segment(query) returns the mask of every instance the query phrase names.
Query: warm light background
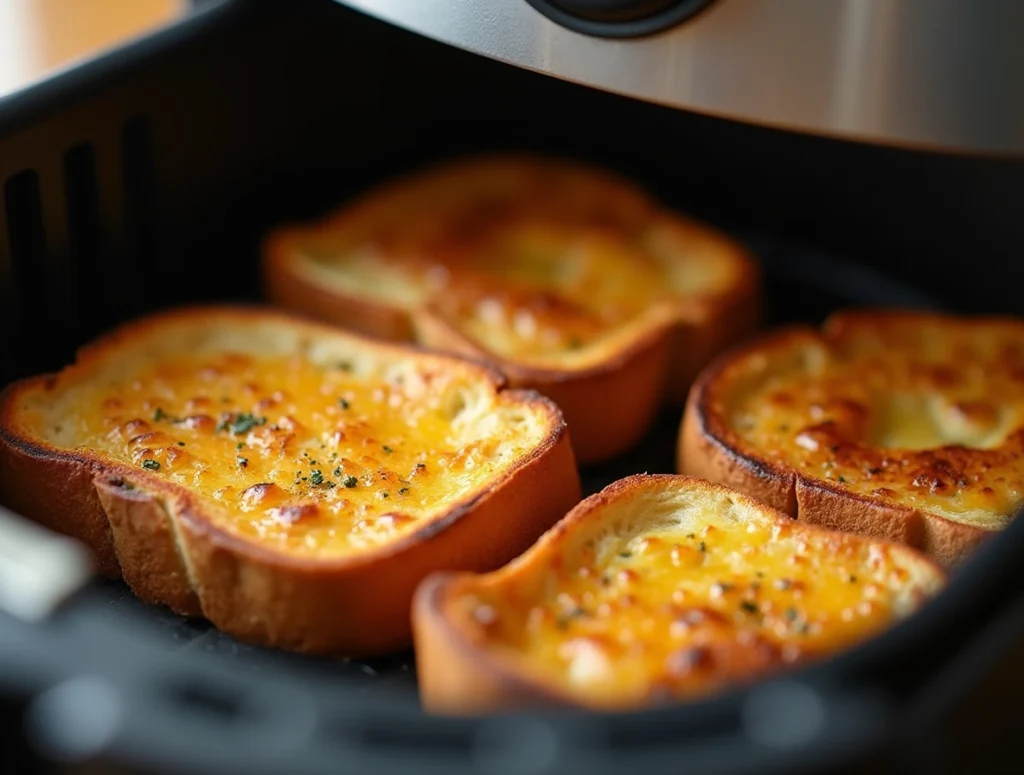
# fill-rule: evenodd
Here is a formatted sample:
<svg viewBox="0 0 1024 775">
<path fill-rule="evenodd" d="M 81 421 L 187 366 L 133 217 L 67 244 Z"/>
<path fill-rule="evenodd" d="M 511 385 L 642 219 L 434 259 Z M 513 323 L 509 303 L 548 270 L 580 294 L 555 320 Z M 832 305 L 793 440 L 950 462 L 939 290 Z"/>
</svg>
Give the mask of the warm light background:
<svg viewBox="0 0 1024 775">
<path fill-rule="evenodd" d="M 92 56 L 119 43 L 166 24 L 187 11 L 187 0 L 0 0 L 0 96 L 6 95 L 78 60 Z"/>
</svg>

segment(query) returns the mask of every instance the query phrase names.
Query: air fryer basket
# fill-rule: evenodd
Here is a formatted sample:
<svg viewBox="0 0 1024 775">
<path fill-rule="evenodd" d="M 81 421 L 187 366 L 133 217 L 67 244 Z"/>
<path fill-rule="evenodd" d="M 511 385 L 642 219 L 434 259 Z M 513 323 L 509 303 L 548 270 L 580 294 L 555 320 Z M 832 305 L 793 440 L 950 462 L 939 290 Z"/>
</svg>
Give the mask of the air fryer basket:
<svg viewBox="0 0 1024 775">
<path fill-rule="evenodd" d="M 478 149 L 531 148 L 591 159 L 638 177 L 661 196 L 747 239 L 765 265 L 770 323 L 819 320 L 831 310 L 850 305 L 897 305 L 981 312 L 1019 312 L 1020 265 L 1014 252 L 1024 236 L 1016 205 L 1024 199 L 1024 167 L 1016 160 L 951 158 L 849 144 L 743 126 L 613 97 L 503 66 L 414 37 L 323 0 L 213 2 L 176 27 L 0 103 L 0 325 L 0 386 L 20 375 L 59 368 L 83 342 L 118 321 L 175 303 L 259 299 L 255 263 L 257 240 L 274 223 L 314 215 L 375 180 L 431 160 Z M 918 771 L 982 760 L 947 730 L 968 724 L 961 707 L 996 709 L 1006 696 L 988 693 L 968 707 L 963 701 L 1024 637 L 1024 523 L 1016 523 L 955 575 L 947 592 L 909 621 L 855 650 L 779 679 L 697 703 L 634 715 L 532 714 L 480 720 L 429 718 L 418 709 L 411 655 L 341 663 L 273 652 L 237 643 L 205 624 L 140 605 L 120 582 L 94 581 L 45 622 L 31 624 L 0 613 L 0 702 L 6 722 L 2 754 L 5 771 L 32 772 L 96 761 L 130 772 L 610 772 L 797 772 L 831 768 Z M 589 492 L 627 473 L 671 470 L 677 413 L 666 413 L 634 453 L 582 473 Z M 1008 715 L 972 713 L 977 725 L 991 734 L 1024 724 Z"/>
</svg>

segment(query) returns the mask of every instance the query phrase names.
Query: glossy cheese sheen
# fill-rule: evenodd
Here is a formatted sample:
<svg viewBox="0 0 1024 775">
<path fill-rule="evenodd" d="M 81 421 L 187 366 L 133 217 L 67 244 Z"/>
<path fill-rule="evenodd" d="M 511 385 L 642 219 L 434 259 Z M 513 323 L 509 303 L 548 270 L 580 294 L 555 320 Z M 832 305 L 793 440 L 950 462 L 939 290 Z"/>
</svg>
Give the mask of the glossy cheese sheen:
<svg viewBox="0 0 1024 775">
<path fill-rule="evenodd" d="M 1024 344 L 1018 331 L 975 325 L 931 331 L 906 324 L 852 330 L 825 341 L 801 340 L 786 351 L 769 355 L 767 360 L 747 359 L 738 367 L 750 373 L 737 381 L 726 399 L 730 426 L 741 439 L 769 460 L 779 460 L 842 488 L 985 528 L 1002 528 L 1024 499 Z"/>
<path fill-rule="evenodd" d="M 480 345 L 505 358 L 534 365 L 562 364 L 615 336 L 618 328 L 640 319 L 659 304 L 700 303 L 732 288 L 738 268 L 710 234 L 658 209 L 644 194 L 618 181 L 611 185 L 602 177 L 581 176 L 567 169 L 541 166 L 517 170 L 481 168 L 476 179 L 458 182 L 468 171 L 456 168 L 410 185 L 408 192 L 370 195 L 319 233 L 312 231 L 299 241 L 305 270 L 327 287 L 411 309 L 426 305 Z"/>
<path fill-rule="evenodd" d="M 420 520 L 446 510 L 507 468 L 516 456 L 539 441 L 523 409 L 503 414 L 492 393 L 489 420 L 467 402 L 487 402 L 486 394 L 463 373 L 438 368 L 398 371 L 390 382 L 370 381 L 353 372 L 353 364 L 343 358 L 320 366 L 301 354 L 269 356 L 227 352 L 190 356 L 173 356 L 85 390 L 41 431 L 60 447 L 98 450 L 123 463 L 188 488 L 213 505 L 214 522 L 236 534 L 298 555 L 341 556 L 376 547 L 414 528 Z"/>
<path fill-rule="evenodd" d="M 673 528 L 650 530 L 633 538 L 588 544 L 572 561 L 559 557 L 532 594 L 509 588 L 477 591 L 463 599 L 464 613 L 480 627 L 483 637 L 540 679 L 596 706 L 641 705 L 653 701 L 692 697 L 842 649 L 879 632 L 906 612 L 911 576 L 904 564 L 893 559 L 888 548 L 849 535 L 805 531 L 787 525 L 755 524 L 724 527 L 707 524 L 690 532 Z"/>
</svg>

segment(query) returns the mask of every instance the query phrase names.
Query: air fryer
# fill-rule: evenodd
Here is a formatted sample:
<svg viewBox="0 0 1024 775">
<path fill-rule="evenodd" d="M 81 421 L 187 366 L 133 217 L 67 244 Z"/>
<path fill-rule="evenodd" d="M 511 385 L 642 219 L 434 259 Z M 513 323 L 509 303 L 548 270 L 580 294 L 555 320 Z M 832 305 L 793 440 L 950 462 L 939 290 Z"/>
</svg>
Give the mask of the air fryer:
<svg viewBox="0 0 1024 775">
<path fill-rule="evenodd" d="M 315 216 L 392 174 L 472 151 L 539 150 L 595 162 L 638 179 L 665 201 L 724 229 L 751 246 L 765 270 L 768 325 L 818 321 L 837 308 L 861 305 L 1020 313 L 1024 115 L 1019 93 L 1024 7 L 1014 2 L 959 3 L 947 0 L 395 0 L 198 1 L 178 23 L 0 101 L 0 383 L 65 365 L 79 346 L 122 320 L 172 306 L 210 301 L 259 301 L 258 240 L 276 224 Z M 10 772 L 252 773 L 607 772 L 1013 771 L 1010 745 L 1024 718 L 1012 704 L 1024 682 L 1013 658 L 1024 637 L 1024 524 L 1014 523 L 955 573 L 947 590 L 915 616 L 861 646 L 800 670 L 694 702 L 631 714 L 540 710 L 477 718 L 441 718 L 422 713 L 410 652 L 365 662 L 316 659 L 236 643 L 207 624 L 139 604 L 122 583 L 93 577 L 80 547 L 3 511 L 0 536 L 0 702 L 4 715 L 2 762 Z M 671 471 L 677 415 L 668 413 L 632 453 L 581 471 L 587 493 L 629 473 Z"/>
</svg>

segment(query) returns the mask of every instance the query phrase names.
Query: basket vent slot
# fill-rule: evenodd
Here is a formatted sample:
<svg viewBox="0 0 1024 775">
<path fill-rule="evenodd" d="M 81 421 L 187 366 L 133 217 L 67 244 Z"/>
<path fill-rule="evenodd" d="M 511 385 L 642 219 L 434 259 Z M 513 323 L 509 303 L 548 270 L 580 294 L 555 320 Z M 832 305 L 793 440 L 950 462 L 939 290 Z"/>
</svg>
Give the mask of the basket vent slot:
<svg viewBox="0 0 1024 775">
<path fill-rule="evenodd" d="M 121 134 L 122 182 L 124 192 L 123 211 L 127 273 L 135 289 L 136 300 L 145 305 L 153 304 L 152 294 L 163 286 L 167 269 L 163 262 L 155 261 L 156 208 L 155 197 L 155 172 L 153 148 L 153 136 L 151 122 L 145 116 L 135 116 L 124 123 Z"/>
<path fill-rule="evenodd" d="M 39 179 L 35 170 L 25 170 L 8 179 L 4 188 L 4 202 L 11 262 L 13 269 L 15 294 L 21 299 L 23 309 L 41 309 L 44 304 L 46 247 L 42 216 Z"/>
<path fill-rule="evenodd" d="M 102 278 L 100 268 L 100 248 L 99 205 L 95 150 L 91 144 L 81 143 L 70 148 L 65 154 L 63 168 L 65 202 L 70 259 L 69 266 L 76 310 L 85 310 L 102 297 Z"/>
<path fill-rule="evenodd" d="M 38 368 L 41 348 L 32 348 L 30 343 L 38 339 L 27 335 L 27 318 L 33 311 L 38 315 L 40 310 L 45 310 L 46 274 L 45 270 L 46 246 L 39 178 L 37 171 L 29 169 L 18 173 L 8 179 L 4 185 L 3 200 L 11 274 L 10 286 L 15 300 L 14 328 L 9 343 L 14 361 L 32 368 Z M 45 313 L 36 322 L 46 324 Z"/>
</svg>

